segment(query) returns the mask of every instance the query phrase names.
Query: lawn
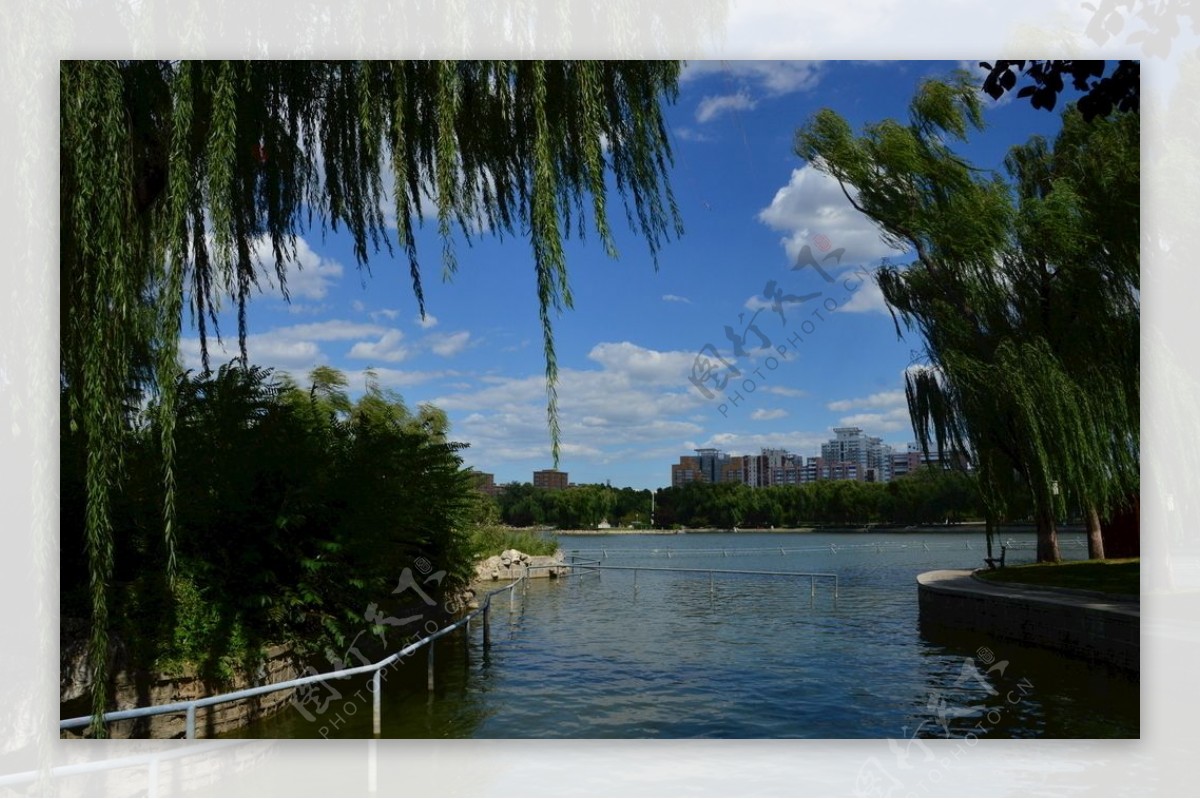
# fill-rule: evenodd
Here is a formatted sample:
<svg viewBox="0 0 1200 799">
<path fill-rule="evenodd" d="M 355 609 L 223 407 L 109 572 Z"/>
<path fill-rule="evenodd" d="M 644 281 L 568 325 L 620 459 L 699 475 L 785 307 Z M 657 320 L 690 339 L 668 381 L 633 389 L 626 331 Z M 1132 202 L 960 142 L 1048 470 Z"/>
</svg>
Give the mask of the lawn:
<svg viewBox="0 0 1200 799">
<path fill-rule="evenodd" d="M 1006 567 L 1002 569 L 978 572 L 978 576 L 989 581 L 1015 583 L 1038 586 L 1091 590 L 1108 593 L 1137 596 L 1140 592 L 1140 560 L 1136 558 L 1127 559 L 1097 560 L 1051 564 L 1037 564 Z"/>
</svg>

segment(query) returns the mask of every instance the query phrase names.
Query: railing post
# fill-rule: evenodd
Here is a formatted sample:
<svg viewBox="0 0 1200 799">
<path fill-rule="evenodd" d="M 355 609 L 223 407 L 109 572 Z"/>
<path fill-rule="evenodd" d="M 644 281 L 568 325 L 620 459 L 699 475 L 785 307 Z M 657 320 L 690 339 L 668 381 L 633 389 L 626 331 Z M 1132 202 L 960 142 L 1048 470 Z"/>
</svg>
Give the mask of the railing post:
<svg viewBox="0 0 1200 799">
<path fill-rule="evenodd" d="M 810 596 L 815 599 L 815 576 L 810 576 Z"/>
<path fill-rule="evenodd" d="M 514 600 L 515 586 L 515 582 L 509 588 L 510 614 L 515 608 Z"/>
<path fill-rule="evenodd" d="M 710 600 L 715 597 L 715 582 L 714 573 L 710 570 Z"/>
<path fill-rule="evenodd" d="M 372 682 L 373 706 L 373 733 L 376 737 L 381 735 L 381 670 L 377 670 L 373 673 Z"/>
<path fill-rule="evenodd" d="M 834 577 L 835 586 L 834 595 L 835 601 L 838 597 L 839 593 L 838 585 L 839 587 L 838 577 L 835 572 Z"/>
<path fill-rule="evenodd" d="M 486 650 L 490 645 L 490 627 L 489 622 L 490 596 L 489 601 L 484 605 L 483 614 L 483 645 Z"/>
<path fill-rule="evenodd" d="M 195 726 L 196 704 L 188 704 L 186 722 L 186 739 L 195 739 Z"/>
<path fill-rule="evenodd" d="M 427 682 L 427 687 L 430 692 L 434 691 L 435 686 L 434 675 L 435 646 L 436 642 L 431 639 L 428 644 L 428 659 Z"/>
</svg>

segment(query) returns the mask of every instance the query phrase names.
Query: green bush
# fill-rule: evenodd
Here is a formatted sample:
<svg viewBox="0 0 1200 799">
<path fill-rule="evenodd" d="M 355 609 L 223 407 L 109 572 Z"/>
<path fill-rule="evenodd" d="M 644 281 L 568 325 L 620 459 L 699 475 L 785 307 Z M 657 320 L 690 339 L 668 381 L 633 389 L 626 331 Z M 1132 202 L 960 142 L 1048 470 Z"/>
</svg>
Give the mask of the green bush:
<svg viewBox="0 0 1200 799">
<path fill-rule="evenodd" d="M 528 555 L 553 555 L 559 547 L 558 539 L 554 535 L 497 527 L 483 527 L 475 530 L 472 535 L 471 544 L 473 555 L 476 560 L 498 555 L 506 549 L 515 549 Z"/>
</svg>

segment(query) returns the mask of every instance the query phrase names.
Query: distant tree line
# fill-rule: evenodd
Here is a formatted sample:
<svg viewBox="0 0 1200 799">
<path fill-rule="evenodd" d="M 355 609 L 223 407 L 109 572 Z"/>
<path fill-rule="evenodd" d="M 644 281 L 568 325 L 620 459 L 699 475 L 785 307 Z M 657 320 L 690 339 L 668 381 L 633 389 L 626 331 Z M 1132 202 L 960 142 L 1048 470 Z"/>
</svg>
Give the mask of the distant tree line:
<svg viewBox="0 0 1200 799">
<path fill-rule="evenodd" d="M 974 474 L 928 468 L 886 483 L 870 483 L 847 480 L 821 481 L 799 485 L 756 488 L 734 483 L 715 484 L 697 483 L 657 490 L 654 495 L 654 528 L 691 527 L 787 527 L 816 525 L 929 524 L 982 518 L 983 507 Z M 651 491 L 628 488 L 615 489 L 602 485 L 575 486 L 564 490 L 549 490 L 516 483 L 508 485 L 495 500 L 501 522 L 515 527 L 544 526 L 562 529 L 588 529 L 604 521 L 616 527 L 650 527 Z"/>
</svg>

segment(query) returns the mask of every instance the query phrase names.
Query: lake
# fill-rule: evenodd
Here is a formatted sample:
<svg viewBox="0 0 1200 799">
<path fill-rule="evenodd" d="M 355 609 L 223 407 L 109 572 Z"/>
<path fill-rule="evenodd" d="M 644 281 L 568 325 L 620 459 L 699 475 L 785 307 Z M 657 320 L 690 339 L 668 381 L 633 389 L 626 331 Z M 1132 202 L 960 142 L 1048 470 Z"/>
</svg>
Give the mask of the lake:
<svg viewBox="0 0 1200 799">
<path fill-rule="evenodd" d="M 920 629 L 915 578 L 925 570 L 982 566 L 984 542 L 980 532 L 882 532 L 706 533 L 681 535 L 559 536 L 563 550 L 612 568 L 557 580 L 534 580 L 510 602 L 506 593 L 492 601 L 489 648 L 484 647 L 480 627 L 448 635 L 436 644 L 434 692 L 427 691 L 425 651 L 389 673 L 383 688 L 382 737 L 452 738 L 912 738 L 960 737 L 1133 738 L 1139 737 L 1139 686 L 1137 676 L 980 634 Z M 371 737 L 371 701 L 366 679 L 331 682 L 341 698 L 310 706 L 311 721 L 294 708 L 237 732 L 237 737 Z M 1033 533 L 1004 534 L 1013 543 L 1009 563 L 1033 561 Z M 834 573 L 839 578 L 836 598 L 831 579 L 720 573 L 724 570 Z M 1064 558 L 1087 557 L 1081 534 L 1062 535 Z M 696 572 L 625 571 L 626 566 L 701 570 Z"/>
</svg>

